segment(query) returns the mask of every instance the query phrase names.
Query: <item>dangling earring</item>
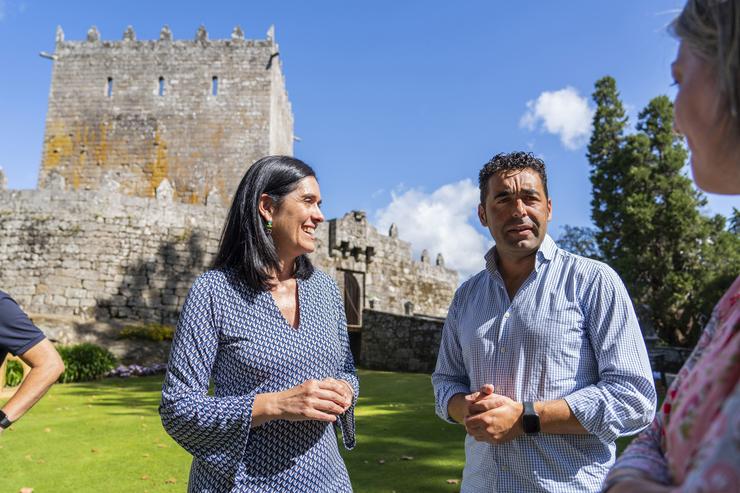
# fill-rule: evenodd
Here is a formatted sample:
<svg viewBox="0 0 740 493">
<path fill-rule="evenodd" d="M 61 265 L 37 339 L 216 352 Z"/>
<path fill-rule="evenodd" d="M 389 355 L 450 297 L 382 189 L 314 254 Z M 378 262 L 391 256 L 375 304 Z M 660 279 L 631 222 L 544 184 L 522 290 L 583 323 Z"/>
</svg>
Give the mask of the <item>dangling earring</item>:
<svg viewBox="0 0 740 493">
<path fill-rule="evenodd" d="M 272 222 L 271 220 L 267 220 L 265 226 L 267 235 L 270 236 L 272 232 Z"/>
</svg>

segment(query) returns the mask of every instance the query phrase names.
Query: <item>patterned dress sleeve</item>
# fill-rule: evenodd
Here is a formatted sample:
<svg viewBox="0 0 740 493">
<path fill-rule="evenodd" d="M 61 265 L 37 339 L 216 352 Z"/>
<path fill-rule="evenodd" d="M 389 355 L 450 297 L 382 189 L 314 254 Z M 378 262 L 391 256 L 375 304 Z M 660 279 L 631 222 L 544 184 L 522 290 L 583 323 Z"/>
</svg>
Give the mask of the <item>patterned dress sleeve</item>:
<svg viewBox="0 0 740 493">
<path fill-rule="evenodd" d="M 193 285 L 184 304 L 173 341 L 162 393 L 162 399 L 159 410 L 163 425 L 170 436 L 196 458 L 222 474 L 234 475 L 236 466 L 242 458 L 250 432 L 252 411 L 255 394 L 218 397 L 208 395 L 211 372 L 217 352 L 219 339 L 218 330 L 214 323 L 214 308 L 209 286 L 209 280 L 203 275 Z"/>
<path fill-rule="evenodd" d="M 353 391 L 353 401 L 351 406 L 346 412 L 339 416 L 336 424 L 340 429 L 342 436 L 343 444 L 347 450 L 353 449 L 356 444 L 354 411 L 359 395 L 359 379 L 357 378 L 352 354 L 349 343 L 349 337 L 347 329 L 346 317 L 342 300 L 337 286 L 332 282 L 332 294 L 338 319 L 338 335 L 341 348 L 343 353 L 341 358 L 341 362 L 334 377 L 335 379 L 347 381 L 352 387 Z"/>
<path fill-rule="evenodd" d="M 738 383 L 723 405 L 719 415 L 707 433 L 694 460 L 693 467 L 677 493 L 734 492 L 740 491 L 740 383 Z"/>
<path fill-rule="evenodd" d="M 663 450 L 664 422 L 666 414 L 670 413 L 673 398 L 680 387 L 685 377 L 697 363 L 706 348 L 711 342 L 716 329 L 716 314 L 714 315 L 705 329 L 698 343 L 672 383 L 668 391 L 660 410 L 656 415 L 651 425 L 632 441 L 625 451 L 621 454 L 612 468 L 610 474 L 627 469 L 635 469 L 645 473 L 656 482 L 667 485 L 671 484 L 671 479 L 666 457 Z"/>
</svg>

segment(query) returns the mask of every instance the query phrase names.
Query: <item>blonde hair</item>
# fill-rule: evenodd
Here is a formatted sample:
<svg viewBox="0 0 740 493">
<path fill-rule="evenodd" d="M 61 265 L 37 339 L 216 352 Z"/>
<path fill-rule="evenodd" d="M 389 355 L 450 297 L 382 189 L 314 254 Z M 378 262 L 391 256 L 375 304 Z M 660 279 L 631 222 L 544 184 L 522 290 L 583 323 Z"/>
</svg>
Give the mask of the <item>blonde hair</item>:
<svg viewBox="0 0 740 493">
<path fill-rule="evenodd" d="M 735 125 L 739 125 L 740 103 L 740 0 L 688 0 L 682 11 L 670 26 L 670 31 L 708 61 L 716 68 L 720 86 L 720 96 L 729 103 L 730 117 Z"/>
</svg>

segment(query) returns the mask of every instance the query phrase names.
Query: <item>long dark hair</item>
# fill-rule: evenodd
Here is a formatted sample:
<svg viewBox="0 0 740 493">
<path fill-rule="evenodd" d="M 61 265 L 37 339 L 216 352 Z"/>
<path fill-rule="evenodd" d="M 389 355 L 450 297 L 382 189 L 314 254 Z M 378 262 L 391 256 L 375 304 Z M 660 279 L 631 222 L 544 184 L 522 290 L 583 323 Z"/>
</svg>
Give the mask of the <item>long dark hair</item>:
<svg viewBox="0 0 740 493">
<path fill-rule="evenodd" d="M 298 159 L 287 156 L 266 156 L 255 162 L 248 170 L 239 184 L 223 228 L 218 252 L 213 262 L 213 268 L 221 268 L 230 267 L 236 269 L 242 279 L 254 290 L 265 291 L 271 289 L 270 281 L 280 269 L 280 261 L 274 243 L 267 233 L 263 219 L 259 212 L 258 205 L 262 194 L 267 194 L 278 208 L 286 195 L 295 190 L 299 181 L 310 176 L 315 177 L 315 172 L 310 166 Z M 314 269 L 306 254 L 296 258 L 294 274 L 296 278 L 305 279 L 310 277 Z"/>
</svg>

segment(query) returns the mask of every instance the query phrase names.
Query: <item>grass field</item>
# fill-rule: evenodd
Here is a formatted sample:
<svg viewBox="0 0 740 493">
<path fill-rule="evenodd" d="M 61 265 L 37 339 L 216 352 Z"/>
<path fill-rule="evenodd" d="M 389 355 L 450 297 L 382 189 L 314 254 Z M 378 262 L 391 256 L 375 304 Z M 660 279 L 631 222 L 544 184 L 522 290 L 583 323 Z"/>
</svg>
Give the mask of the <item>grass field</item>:
<svg viewBox="0 0 740 493">
<path fill-rule="evenodd" d="M 23 487 L 33 488 L 34 493 L 95 492 L 164 492 L 185 491 L 191 457 L 169 438 L 161 426 L 157 412 L 162 377 L 125 379 L 109 379 L 93 383 L 57 385 L 28 415 L 0 436 L 0 492 L 17 492 Z M 358 446 L 352 451 L 343 453 L 356 492 L 438 492 L 459 491 L 459 485 L 446 483 L 448 479 L 460 479 L 464 460 L 463 427 L 448 425 L 435 417 L 430 375 L 367 371 L 359 371 L 362 392 L 357 412 Z"/>
</svg>

